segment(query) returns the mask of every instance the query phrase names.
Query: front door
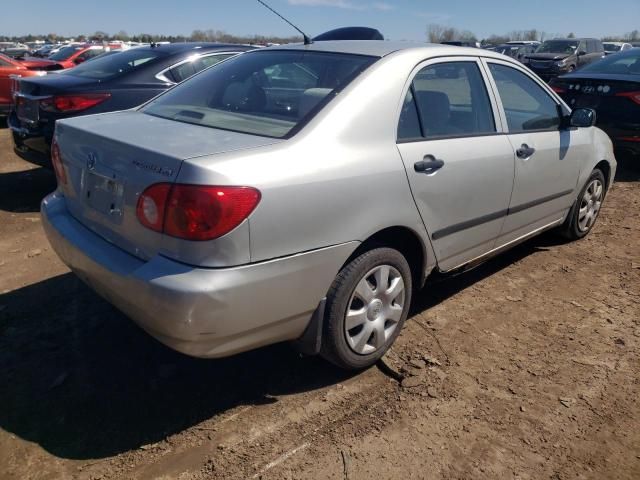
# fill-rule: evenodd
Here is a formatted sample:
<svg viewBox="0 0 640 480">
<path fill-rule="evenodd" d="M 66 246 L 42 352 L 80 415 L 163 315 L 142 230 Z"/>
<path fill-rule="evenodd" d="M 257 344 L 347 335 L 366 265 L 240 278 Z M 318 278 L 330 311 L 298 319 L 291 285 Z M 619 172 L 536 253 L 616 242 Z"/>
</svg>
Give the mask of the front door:
<svg viewBox="0 0 640 480">
<path fill-rule="evenodd" d="M 558 102 L 534 79 L 523 69 L 495 60 L 488 60 L 487 64 L 503 109 L 500 113 L 504 116 L 508 129 L 508 137 L 514 150 L 515 170 L 514 186 L 508 214 L 498 244 L 507 243 L 562 219 L 574 199 L 574 193 L 579 173 L 579 156 L 585 154 L 590 144 L 580 132 L 561 129 L 561 108 Z"/>
<path fill-rule="evenodd" d="M 450 270 L 491 250 L 499 233 L 508 208 L 513 184 L 514 169 L 513 150 L 507 136 L 499 134 L 502 128 L 498 118 L 495 101 L 488 93 L 482 68 L 477 58 L 457 58 L 426 62 L 415 69 L 408 85 L 398 126 L 398 148 L 402 157 L 414 198 L 428 232 L 441 270 Z"/>
</svg>

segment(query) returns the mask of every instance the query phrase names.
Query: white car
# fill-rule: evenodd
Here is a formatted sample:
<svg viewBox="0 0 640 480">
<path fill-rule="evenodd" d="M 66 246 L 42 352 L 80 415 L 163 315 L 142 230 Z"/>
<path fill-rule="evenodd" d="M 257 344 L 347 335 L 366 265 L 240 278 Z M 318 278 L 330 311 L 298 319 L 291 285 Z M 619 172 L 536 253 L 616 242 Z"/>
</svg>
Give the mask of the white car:
<svg viewBox="0 0 640 480">
<path fill-rule="evenodd" d="M 605 50 L 605 55 L 615 54 L 616 53 L 632 49 L 634 47 L 630 43 L 622 42 L 602 42 Z"/>
</svg>

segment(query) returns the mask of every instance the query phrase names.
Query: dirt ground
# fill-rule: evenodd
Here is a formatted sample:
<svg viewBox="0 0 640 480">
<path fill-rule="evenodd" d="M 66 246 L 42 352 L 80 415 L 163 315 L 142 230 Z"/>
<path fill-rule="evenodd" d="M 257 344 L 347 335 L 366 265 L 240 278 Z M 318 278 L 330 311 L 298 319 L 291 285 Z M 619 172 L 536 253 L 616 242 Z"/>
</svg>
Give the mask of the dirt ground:
<svg viewBox="0 0 640 480">
<path fill-rule="evenodd" d="M 640 479 L 640 176 L 623 172 L 608 197 L 595 230 L 583 241 L 566 245 L 547 233 L 463 275 L 430 283 L 418 294 L 411 318 L 385 364 L 350 376 L 315 358 L 302 358 L 285 344 L 213 362 L 188 358 L 161 346 L 77 280 L 51 251 L 41 228 L 38 212 L 40 199 L 55 187 L 52 173 L 19 160 L 11 150 L 8 130 L 0 127 L 0 479 L 325 479 L 417 478 L 432 479 Z"/>
</svg>

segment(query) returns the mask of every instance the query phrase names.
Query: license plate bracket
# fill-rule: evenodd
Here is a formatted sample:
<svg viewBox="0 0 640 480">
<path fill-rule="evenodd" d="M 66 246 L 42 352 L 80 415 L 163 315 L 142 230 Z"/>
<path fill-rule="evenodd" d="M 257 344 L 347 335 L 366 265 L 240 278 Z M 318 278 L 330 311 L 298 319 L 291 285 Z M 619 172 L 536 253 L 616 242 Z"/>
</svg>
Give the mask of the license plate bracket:
<svg viewBox="0 0 640 480">
<path fill-rule="evenodd" d="M 124 184 L 118 180 L 115 174 L 110 174 L 106 172 L 98 172 L 89 170 L 85 170 L 83 176 L 83 194 L 86 205 L 108 218 L 115 223 L 121 223 L 123 214 Z"/>
<path fill-rule="evenodd" d="M 15 97 L 16 106 L 16 110 L 17 116 L 19 120 L 28 124 L 36 124 L 39 120 L 39 101 L 30 99 L 19 95 Z"/>
</svg>

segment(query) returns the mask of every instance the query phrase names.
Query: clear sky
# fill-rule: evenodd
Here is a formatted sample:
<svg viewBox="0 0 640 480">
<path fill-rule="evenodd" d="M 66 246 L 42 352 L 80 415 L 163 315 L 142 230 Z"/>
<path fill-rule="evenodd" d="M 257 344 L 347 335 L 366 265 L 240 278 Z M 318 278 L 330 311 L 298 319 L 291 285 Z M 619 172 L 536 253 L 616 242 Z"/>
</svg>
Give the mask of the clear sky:
<svg viewBox="0 0 640 480">
<path fill-rule="evenodd" d="M 444 1 L 406 0 L 267 0 L 274 7 L 312 36 L 335 27 L 351 25 L 373 26 L 381 30 L 387 39 L 425 41 L 426 24 L 438 23 L 472 31 L 480 38 L 496 33 L 500 34 L 515 30 L 536 29 L 552 34 L 566 34 L 573 31 L 577 36 L 600 36 L 626 33 L 640 28 L 640 0 L 617 0 L 611 3 L 600 0 L 536 0 L 523 2 L 515 0 L 448 0 Z M 29 0 L 25 3 L 14 0 L 2 0 L 8 4 L 0 9 L 0 35 L 12 35 L 57 33 L 66 36 L 94 32 L 99 30 L 114 33 L 124 29 L 131 35 L 138 33 L 175 34 L 189 34 L 195 29 L 213 29 L 235 34 L 258 34 L 288 36 L 296 33 L 254 0 L 104 0 L 99 2 L 88 0 Z"/>
</svg>

